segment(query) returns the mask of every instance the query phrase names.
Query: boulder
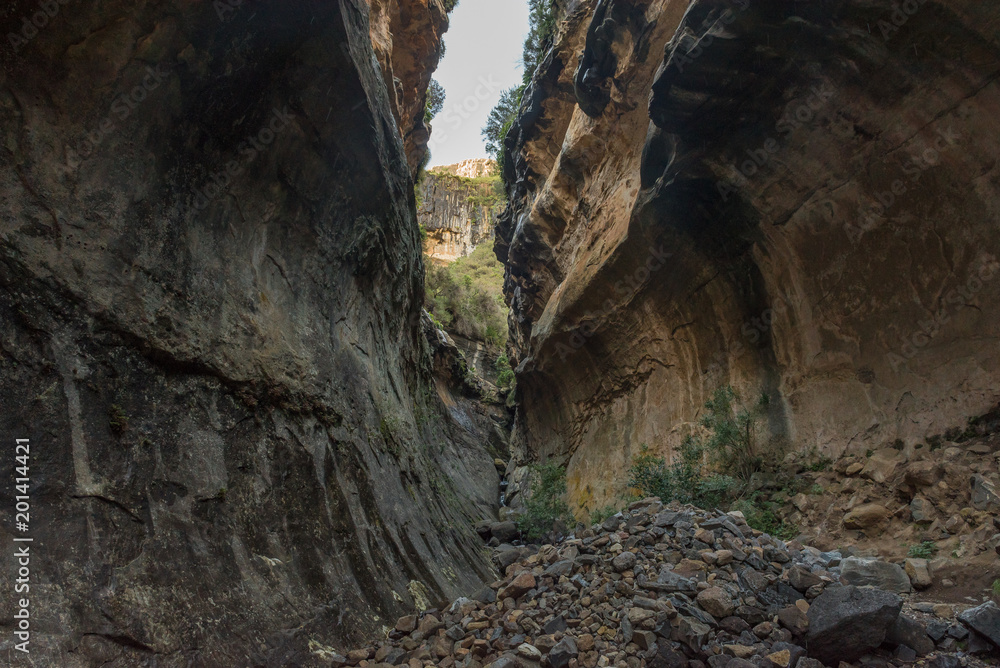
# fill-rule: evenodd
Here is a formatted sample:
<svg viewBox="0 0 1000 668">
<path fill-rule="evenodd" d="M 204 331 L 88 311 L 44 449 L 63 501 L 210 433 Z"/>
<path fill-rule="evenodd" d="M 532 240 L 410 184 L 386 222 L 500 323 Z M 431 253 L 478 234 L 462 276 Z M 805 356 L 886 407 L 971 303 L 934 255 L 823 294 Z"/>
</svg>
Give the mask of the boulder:
<svg viewBox="0 0 1000 668">
<path fill-rule="evenodd" d="M 489 525 L 489 532 L 493 537 L 498 539 L 502 543 L 507 543 L 515 539 L 519 536 L 519 532 L 515 523 L 511 521 L 496 522 Z"/>
<path fill-rule="evenodd" d="M 891 448 L 885 448 L 876 451 L 870 456 L 861 473 L 861 476 L 869 479 L 876 483 L 882 484 L 891 477 L 901 460 L 900 452 Z"/>
<path fill-rule="evenodd" d="M 795 565 L 788 572 L 789 584 L 797 590 L 804 593 L 811 587 L 815 585 L 822 584 L 823 580 L 817 575 L 800 565 Z"/>
<path fill-rule="evenodd" d="M 571 636 L 566 636 L 551 648 L 547 658 L 549 665 L 553 668 L 566 668 L 570 663 L 571 659 L 574 659 L 580 654 L 575 640 Z"/>
<path fill-rule="evenodd" d="M 847 586 L 828 589 L 814 600 L 807 615 L 809 625 L 807 636 L 809 655 L 827 664 L 835 665 L 842 660 L 852 661 L 880 646 L 899 615 L 902 605 L 902 598 L 890 592 Z"/>
<path fill-rule="evenodd" d="M 929 524 L 933 522 L 934 518 L 934 507 L 928 500 L 916 495 L 909 504 L 909 508 L 913 522 L 919 524 Z"/>
<path fill-rule="evenodd" d="M 904 479 L 906 483 L 918 489 L 934 485 L 940 477 L 940 468 L 938 464 L 929 460 L 915 462 L 909 465 L 906 470 L 904 475 Z"/>
<path fill-rule="evenodd" d="M 928 562 L 926 559 L 916 558 L 907 558 L 904 562 L 904 570 L 914 588 L 920 590 L 929 588 L 933 583 Z"/>
<path fill-rule="evenodd" d="M 905 646 L 913 649 L 918 656 L 924 656 L 934 651 L 935 643 L 928 634 L 924 625 L 914 619 L 904 615 L 900 615 L 886 634 L 885 643 L 893 647 Z"/>
<path fill-rule="evenodd" d="M 615 557 L 612 561 L 612 565 L 617 572 L 622 572 L 630 570 L 634 567 L 637 561 L 637 557 L 633 552 L 625 551 Z"/>
<path fill-rule="evenodd" d="M 512 580 L 511 583 L 501 590 L 498 594 L 499 599 L 509 598 L 518 599 L 536 586 L 536 581 L 534 577 L 531 573 L 522 573 Z"/>
<path fill-rule="evenodd" d="M 696 599 L 699 605 L 707 612 L 717 619 L 719 619 L 730 616 L 735 608 L 734 602 L 729 594 L 724 590 L 718 587 L 711 587 L 698 593 Z"/>
<path fill-rule="evenodd" d="M 1000 607 L 993 601 L 989 601 L 977 607 L 968 609 L 958 615 L 958 619 L 968 627 L 986 638 L 1000 649 Z"/>
<path fill-rule="evenodd" d="M 846 529 L 864 529 L 872 527 L 881 523 L 889 517 L 890 513 L 884 506 L 874 503 L 861 505 L 851 510 L 844 516 L 843 523 Z"/>
<path fill-rule="evenodd" d="M 1000 492 L 997 487 L 996 483 L 979 474 L 975 474 L 971 480 L 971 502 L 974 509 L 982 511 L 1000 512 Z"/>
<path fill-rule="evenodd" d="M 847 557 L 841 564 L 841 579 L 845 584 L 857 586 L 873 586 L 887 591 L 899 593 L 908 593 L 912 591 L 911 583 L 905 571 L 899 565 L 885 562 L 875 558 Z"/>
</svg>

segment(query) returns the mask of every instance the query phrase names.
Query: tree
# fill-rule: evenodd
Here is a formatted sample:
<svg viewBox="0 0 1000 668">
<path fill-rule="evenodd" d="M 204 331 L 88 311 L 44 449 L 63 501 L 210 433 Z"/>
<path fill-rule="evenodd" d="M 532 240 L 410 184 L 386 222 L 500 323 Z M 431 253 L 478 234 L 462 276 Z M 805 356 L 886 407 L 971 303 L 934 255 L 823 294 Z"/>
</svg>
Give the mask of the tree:
<svg viewBox="0 0 1000 668">
<path fill-rule="evenodd" d="M 517 115 L 524 87 L 520 86 L 503 91 L 498 102 L 490 112 L 486 124 L 482 130 L 482 135 L 486 140 L 486 152 L 498 161 L 502 161 L 503 141 Z"/>
<path fill-rule="evenodd" d="M 556 25 L 555 10 L 552 0 L 529 0 L 529 33 L 525 41 L 522 58 L 524 69 L 523 75 L 525 84 L 530 81 L 553 37 Z"/>
<path fill-rule="evenodd" d="M 436 80 L 431 79 L 426 96 L 424 122 L 428 123 L 442 110 L 446 96 L 445 90 Z"/>
</svg>

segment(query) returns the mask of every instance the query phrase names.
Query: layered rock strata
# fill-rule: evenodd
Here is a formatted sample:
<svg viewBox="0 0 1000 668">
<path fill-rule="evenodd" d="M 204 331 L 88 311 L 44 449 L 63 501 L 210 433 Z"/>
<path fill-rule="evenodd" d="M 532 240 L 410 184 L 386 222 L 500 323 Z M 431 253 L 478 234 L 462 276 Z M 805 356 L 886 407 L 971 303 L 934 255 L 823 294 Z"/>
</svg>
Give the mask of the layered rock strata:
<svg viewBox="0 0 1000 668">
<path fill-rule="evenodd" d="M 492 239 L 496 223 L 496 213 L 503 200 L 503 191 L 499 181 L 489 179 L 493 174 L 492 162 L 482 165 L 472 161 L 435 168 L 424 174 L 419 184 L 418 221 L 425 232 L 424 251 L 433 262 L 447 263 L 469 254 L 479 245 Z"/>
</svg>

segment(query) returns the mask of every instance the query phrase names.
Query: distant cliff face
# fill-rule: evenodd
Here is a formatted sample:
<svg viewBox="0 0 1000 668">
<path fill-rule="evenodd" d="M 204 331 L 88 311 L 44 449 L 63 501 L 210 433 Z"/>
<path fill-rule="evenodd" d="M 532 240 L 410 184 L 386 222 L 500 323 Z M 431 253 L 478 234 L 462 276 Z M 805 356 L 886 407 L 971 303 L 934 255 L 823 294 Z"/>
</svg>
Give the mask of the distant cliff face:
<svg viewBox="0 0 1000 668">
<path fill-rule="evenodd" d="M 678 445 L 714 388 L 729 384 L 749 395 L 772 394 L 771 431 L 803 449 L 863 451 L 886 441 L 923 439 L 985 412 L 1000 400 L 1000 237 L 997 233 L 1000 135 L 992 130 L 1000 105 L 1000 48 L 994 31 L 1000 8 L 971 0 L 921 3 L 870 2 L 798 3 L 622 1 L 580 2 L 561 25 L 559 37 L 525 93 L 521 115 L 507 139 L 512 202 L 497 228 L 497 254 L 509 263 L 505 289 L 511 305 L 519 403 L 515 440 L 525 457 L 554 455 L 567 461 L 571 496 L 579 507 L 603 504 L 622 490 L 630 460 L 643 443 L 665 454 Z"/>
<path fill-rule="evenodd" d="M 418 221 L 425 232 L 424 249 L 433 262 L 450 262 L 469 254 L 478 245 L 492 238 L 496 222 L 496 213 L 504 198 L 500 180 L 494 176 L 495 163 L 487 160 L 469 160 L 455 165 L 434 168 L 427 173 L 418 187 Z"/>
<path fill-rule="evenodd" d="M 468 592 L 495 578 L 469 522 L 494 514 L 499 481 L 491 457 L 433 379 L 430 352 L 420 326 L 423 266 L 408 163 L 413 167 L 427 55 L 440 37 L 440 2 L 392 2 L 393 44 L 374 43 L 367 5 L 347 2 L 152 2 L 50 3 L 56 14 L 43 16 L 37 2 L 10 2 L 0 13 L 0 34 L 20 37 L 0 51 L 0 203 L 0 432 L 9 440 L 0 452 L 3 471 L 14 471 L 13 438 L 31 439 L 32 661 L 51 666 L 246 666 L 329 665 L 328 651 L 374 637 L 402 613 Z M 0 485 L 0 503 L 13 509 L 13 487 Z M 423 39 L 411 53 L 405 35 L 416 26 Z M 3 588 L 0 605 L 13 611 L 13 588 Z"/>
</svg>

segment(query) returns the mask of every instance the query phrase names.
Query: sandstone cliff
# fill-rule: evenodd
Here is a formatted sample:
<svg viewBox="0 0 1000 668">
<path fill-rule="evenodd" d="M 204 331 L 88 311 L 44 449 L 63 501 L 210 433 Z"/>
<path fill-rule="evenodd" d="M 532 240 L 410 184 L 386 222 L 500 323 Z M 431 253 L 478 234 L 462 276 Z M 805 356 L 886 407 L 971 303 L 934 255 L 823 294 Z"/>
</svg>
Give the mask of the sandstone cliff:
<svg viewBox="0 0 1000 668">
<path fill-rule="evenodd" d="M 985 413 L 1000 400 L 998 183 L 998 7 L 971 1 L 888 2 L 780 3 L 600 0 L 578 3 L 561 23 L 556 41 L 525 93 L 520 116 L 507 138 L 506 174 L 512 202 L 497 226 L 496 254 L 508 264 L 506 283 L 518 369 L 517 445 L 524 459 L 555 456 L 567 461 L 570 493 L 575 505 L 591 508 L 621 493 L 629 460 L 644 443 L 666 454 L 682 440 L 713 388 L 729 384 L 748 394 L 771 393 L 770 429 L 797 448 L 858 452 L 898 438 L 911 443 Z"/>
<path fill-rule="evenodd" d="M 475 247 L 492 238 L 496 222 L 496 212 L 504 197 L 500 181 L 492 178 L 495 164 L 487 160 L 477 161 L 470 160 L 454 165 L 433 168 L 424 175 L 419 185 L 418 221 L 425 233 L 424 250 L 433 261 L 445 263 L 469 254 Z"/>
<path fill-rule="evenodd" d="M 410 170 L 420 161 L 423 92 L 444 23 L 439 1 L 403 0 L 374 4 L 370 23 L 367 5 L 352 3 L 127 2 L 52 3 L 55 13 L 31 28 L 38 3 L 10 2 L 0 14 L 0 33 L 19 37 L 2 54 L 0 180 L 0 419 L 2 469 L 14 470 L 13 438 L 31 438 L 32 658 L 40 666 L 171 666 L 322 665 L 331 648 L 370 638 L 401 613 L 467 592 L 494 576 L 468 523 L 494 513 L 499 478 L 472 425 L 444 406 L 420 324 L 422 261 Z M 0 496 L 5 513 L 14 507 L 13 488 L 5 481 Z M 3 653 L 12 657 L 10 621 L 4 621 Z M 0 593 L 2 608 L 14 610 L 12 587 Z M 5 521 L 0 534 L 8 546 L 14 526 Z M 11 550 L 5 550 L 4 572 L 15 569 Z"/>
</svg>

